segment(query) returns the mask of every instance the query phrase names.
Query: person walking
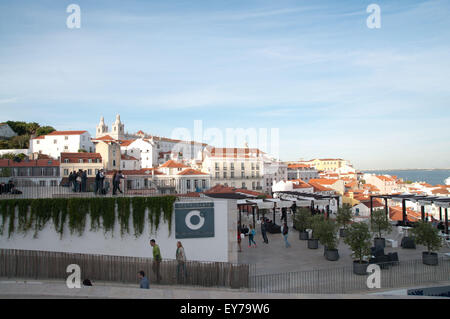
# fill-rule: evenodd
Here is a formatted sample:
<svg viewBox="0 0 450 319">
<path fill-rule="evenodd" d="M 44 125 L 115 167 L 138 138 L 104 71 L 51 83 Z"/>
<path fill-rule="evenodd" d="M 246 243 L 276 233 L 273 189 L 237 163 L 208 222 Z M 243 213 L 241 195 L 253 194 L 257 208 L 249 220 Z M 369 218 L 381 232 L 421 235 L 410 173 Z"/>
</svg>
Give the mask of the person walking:
<svg viewBox="0 0 450 319">
<path fill-rule="evenodd" d="M 186 279 L 187 275 L 186 270 L 186 257 L 184 247 L 183 247 L 181 242 L 179 240 L 177 243 L 176 257 L 177 263 L 177 282 L 180 283 L 184 283 Z"/>
<path fill-rule="evenodd" d="M 160 283 L 161 279 L 162 279 L 160 273 L 160 266 L 162 259 L 160 249 L 158 245 L 156 243 L 154 239 L 150 239 L 150 244 L 153 248 L 153 260 L 152 269 L 154 273 L 156 276 L 156 282 L 159 283 Z"/>
<path fill-rule="evenodd" d="M 122 178 L 123 179 L 125 178 L 122 173 L 122 171 L 120 171 L 114 175 L 113 180 L 114 189 L 113 190 L 113 195 L 115 195 L 117 190 L 122 194 L 124 194 L 123 193 L 120 188 L 120 183 Z"/>
<path fill-rule="evenodd" d="M 261 233 L 265 244 L 267 244 L 269 243 L 266 232 L 267 232 L 267 225 L 264 217 L 262 217 L 261 220 Z"/>
<path fill-rule="evenodd" d="M 101 170 L 98 170 L 95 177 L 95 185 L 94 192 L 96 196 L 99 192 L 101 195 L 100 186 L 100 178 Z"/>
<path fill-rule="evenodd" d="M 242 252 L 241 241 L 242 240 L 241 235 L 242 234 L 241 230 L 241 226 L 239 224 L 237 227 L 237 241 L 239 249 L 238 252 Z"/>
<path fill-rule="evenodd" d="M 140 283 L 140 288 L 143 289 L 148 289 L 150 288 L 149 284 L 149 280 L 148 279 L 145 275 L 145 272 L 141 270 L 141 271 L 138 272 L 138 276 Z"/>
<path fill-rule="evenodd" d="M 248 226 L 250 227 L 249 232 L 249 247 L 250 249 L 253 243 L 256 249 L 257 245 L 254 239 L 256 234 L 256 232 L 252 225 Z"/>
<path fill-rule="evenodd" d="M 285 243 L 285 247 L 287 248 L 291 247 L 290 243 L 288 241 L 288 227 L 286 222 L 284 222 L 281 229 L 283 238 L 284 238 Z"/>
</svg>

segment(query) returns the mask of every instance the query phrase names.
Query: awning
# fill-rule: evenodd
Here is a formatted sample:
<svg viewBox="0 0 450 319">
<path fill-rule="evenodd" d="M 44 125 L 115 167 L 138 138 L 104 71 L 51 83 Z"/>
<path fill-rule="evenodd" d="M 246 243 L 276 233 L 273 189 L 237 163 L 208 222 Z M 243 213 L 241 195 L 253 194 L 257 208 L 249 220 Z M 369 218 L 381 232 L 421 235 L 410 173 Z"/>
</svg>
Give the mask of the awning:
<svg viewBox="0 0 450 319">
<path fill-rule="evenodd" d="M 311 201 L 309 200 L 296 200 L 296 206 L 299 207 L 310 207 L 311 205 Z"/>
</svg>

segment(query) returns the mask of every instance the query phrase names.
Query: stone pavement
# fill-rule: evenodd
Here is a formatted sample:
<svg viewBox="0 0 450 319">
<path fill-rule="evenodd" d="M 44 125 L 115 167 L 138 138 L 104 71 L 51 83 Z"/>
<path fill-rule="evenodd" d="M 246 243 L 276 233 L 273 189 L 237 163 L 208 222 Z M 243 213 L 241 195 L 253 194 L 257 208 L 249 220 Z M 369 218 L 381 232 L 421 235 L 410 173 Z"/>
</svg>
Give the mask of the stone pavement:
<svg viewBox="0 0 450 319">
<path fill-rule="evenodd" d="M 244 290 L 219 289 L 207 288 L 191 288 L 152 286 L 150 290 L 144 289 L 140 289 L 134 286 L 126 285 L 115 285 L 108 283 L 96 283 L 91 287 L 83 287 L 79 289 L 69 289 L 62 281 L 25 281 L 6 279 L 0 279 L 0 299 L 18 299 L 22 298 L 57 299 L 72 299 L 76 298 L 89 299 L 104 298 L 159 299 L 312 299 L 411 299 L 428 299 L 433 297 L 408 296 L 395 294 L 389 295 L 357 294 L 273 294 L 264 294 L 250 293 Z"/>
<path fill-rule="evenodd" d="M 341 238 L 338 248 L 340 257 L 338 261 L 327 261 L 323 255 L 323 246 L 319 244 L 319 249 L 307 249 L 307 241 L 299 240 L 299 233 L 292 228 L 292 221 L 289 221 L 289 235 L 288 240 L 291 245 L 291 248 L 285 248 L 284 241 L 281 234 L 268 234 L 269 244 L 264 244 L 262 238 L 259 224 L 256 228 L 257 232 L 256 237 L 257 248 L 248 248 L 248 238 L 242 239 L 242 251 L 238 255 L 238 262 L 244 264 L 251 264 L 255 266 L 253 274 L 272 274 L 303 271 L 307 270 L 331 268 L 344 267 L 351 267 L 353 259 L 349 248 Z M 413 260 L 422 258 L 422 251 L 427 251 L 424 246 L 417 245 L 417 249 L 409 249 L 386 247 L 384 253 L 397 252 L 399 257 L 399 261 Z M 394 229 L 393 233 L 384 236 L 387 238 L 396 238 L 399 236 Z M 450 248 L 444 247 L 439 251 L 439 255 L 450 252 Z M 280 224 L 279 217 L 277 216 L 276 224 Z"/>
</svg>

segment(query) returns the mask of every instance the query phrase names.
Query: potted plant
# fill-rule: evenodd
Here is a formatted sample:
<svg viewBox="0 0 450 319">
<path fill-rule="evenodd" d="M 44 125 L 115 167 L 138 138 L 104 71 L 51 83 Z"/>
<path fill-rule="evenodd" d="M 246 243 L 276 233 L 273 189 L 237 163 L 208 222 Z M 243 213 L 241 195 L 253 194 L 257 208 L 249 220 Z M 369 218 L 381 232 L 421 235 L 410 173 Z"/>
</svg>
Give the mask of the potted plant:
<svg viewBox="0 0 450 319">
<path fill-rule="evenodd" d="M 331 220 L 322 220 L 318 229 L 318 235 L 319 241 L 324 247 L 324 254 L 326 259 L 330 261 L 335 261 L 339 259 L 339 255 L 337 247 L 338 245 L 338 241 L 337 232 L 338 226 L 335 221 Z"/>
<path fill-rule="evenodd" d="M 308 239 L 308 248 L 311 249 L 318 249 L 319 239 L 320 230 L 321 224 L 325 218 L 321 215 L 315 215 L 309 217 L 309 223 L 311 230 L 312 228 L 312 233 L 311 238 Z"/>
<path fill-rule="evenodd" d="M 351 206 L 348 204 L 344 204 L 343 207 L 338 208 L 338 211 L 336 217 L 336 221 L 339 226 L 343 228 L 340 229 L 340 237 L 345 237 L 346 235 L 346 231 L 347 227 L 351 222 L 353 215 L 352 216 Z"/>
<path fill-rule="evenodd" d="M 385 238 L 381 237 L 383 232 L 389 233 L 392 231 L 392 227 L 389 221 L 386 213 L 385 210 L 377 210 L 372 212 L 370 226 L 371 230 L 377 237 L 374 238 L 374 246 L 376 247 L 385 248 Z"/>
<path fill-rule="evenodd" d="M 362 222 L 351 224 L 343 241 L 348 245 L 352 251 L 352 257 L 354 258 L 353 265 L 353 272 L 358 275 L 367 275 L 367 270 L 368 262 L 366 259 L 370 258 L 371 252 L 370 248 L 371 246 L 371 236 L 368 225 Z"/>
<path fill-rule="evenodd" d="M 309 209 L 303 207 L 299 208 L 298 208 L 294 218 L 294 224 L 295 228 L 299 231 L 299 239 L 301 240 L 305 240 L 309 239 L 309 233 L 305 230 L 310 227 L 309 223 L 309 219 L 311 215 Z"/>
<path fill-rule="evenodd" d="M 442 242 L 439 233 L 438 229 L 431 224 L 423 221 L 419 221 L 416 226 L 416 227 L 411 230 L 415 237 L 417 243 L 423 245 L 427 247 L 427 251 L 422 252 L 422 259 L 424 264 L 429 265 L 438 265 L 438 256 L 436 252 L 438 250 L 442 247 Z"/>
</svg>

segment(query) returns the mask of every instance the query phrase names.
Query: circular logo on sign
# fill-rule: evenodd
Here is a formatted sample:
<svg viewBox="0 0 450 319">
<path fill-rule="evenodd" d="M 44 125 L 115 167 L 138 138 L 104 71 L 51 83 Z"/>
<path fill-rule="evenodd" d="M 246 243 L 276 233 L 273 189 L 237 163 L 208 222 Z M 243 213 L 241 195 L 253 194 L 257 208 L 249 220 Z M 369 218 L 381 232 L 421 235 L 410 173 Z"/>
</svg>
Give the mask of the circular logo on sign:
<svg viewBox="0 0 450 319">
<path fill-rule="evenodd" d="M 187 227 L 192 230 L 197 230 L 199 229 L 204 225 L 205 219 L 198 210 L 193 210 L 188 213 L 185 218 L 185 222 Z M 198 217 L 199 221 L 196 225 L 192 224 L 191 219 L 191 218 L 195 216 Z"/>
</svg>

